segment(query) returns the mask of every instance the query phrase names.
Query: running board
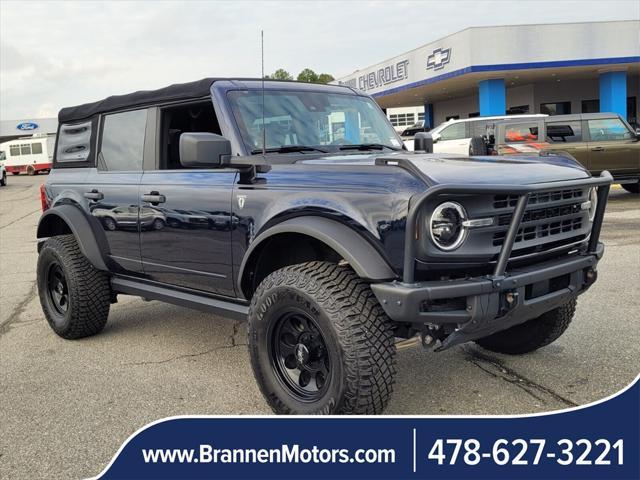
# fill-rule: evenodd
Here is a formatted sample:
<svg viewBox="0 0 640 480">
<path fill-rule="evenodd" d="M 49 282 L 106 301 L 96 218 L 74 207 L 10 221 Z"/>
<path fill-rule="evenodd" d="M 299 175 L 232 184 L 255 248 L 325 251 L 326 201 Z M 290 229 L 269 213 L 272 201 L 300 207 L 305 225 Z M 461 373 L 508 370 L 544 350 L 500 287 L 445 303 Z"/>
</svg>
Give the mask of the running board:
<svg viewBox="0 0 640 480">
<path fill-rule="evenodd" d="M 236 320 L 246 320 L 249 307 L 244 304 L 240 304 L 206 296 L 189 293 L 143 282 L 120 277 L 112 277 L 111 284 L 114 292 L 137 296 L 152 300 L 159 300 L 168 303 L 212 313 Z"/>
</svg>

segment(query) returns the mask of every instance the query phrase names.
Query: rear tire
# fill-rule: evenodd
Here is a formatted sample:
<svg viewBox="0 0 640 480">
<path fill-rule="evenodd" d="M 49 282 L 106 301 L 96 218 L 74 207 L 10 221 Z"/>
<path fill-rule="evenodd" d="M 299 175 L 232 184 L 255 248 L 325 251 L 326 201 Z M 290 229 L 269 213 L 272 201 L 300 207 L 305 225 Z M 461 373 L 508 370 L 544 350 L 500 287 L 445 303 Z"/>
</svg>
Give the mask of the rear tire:
<svg viewBox="0 0 640 480">
<path fill-rule="evenodd" d="M 369 286 L 349 268 L 325 262 L 309 262 L 280 269 L 267 276 L 259 286 L 252 299 L 249 314 L 248 343 L 252 367 L 258 384 L 269 406 L 278 414 L 378 414 L 383 411 L 391 396 L 395 372 L 395 349 L 393 325 L 378 303 Z"/>
<path fill-rule="evenodd" d="M 56 334 L 65 339 L 76 339 L 93 335 L 99 333 L 106 324 L 110 308 L 111 290 L 108 275 L 104 272 L 95 269 L 82 253 L 73 235 L 54 236 L 46 240 L 39 254 L 37 269 L 37 281 L 40 301 L 47 321 Z"/>
<path fill-rule="evenodd" d="M 470 144 L 469 151 L 470 156 L 485 156 L 488 154 L 487 150 L 487 146 L 484 138 L 480 136 L 476 136 L 471 138 Z"/>
<path fill-rule="evenodd" d="M 622 188 L 623 188 L 630 193 L 636 194 L 640 193 L 640 182 L 635 182 L 637 183 L 629 183 L 621 184 Z"/>
<path fill-rule="evenodd" d="M 36 174 L 35 168 L 32 166 L 28 166 L 26 170 L 27 174 L 30 176 L 32 176 Z"/>
<path fill-rule="evenodd" d="M 494 352 L 515 355 L 530 352 L 550 344 L 562 335 L 568 327 L 574 315 L 576 307 L 575 299 L 536 318 L 521 324 L 476 341 L 481 347 Z"/>
</svg>

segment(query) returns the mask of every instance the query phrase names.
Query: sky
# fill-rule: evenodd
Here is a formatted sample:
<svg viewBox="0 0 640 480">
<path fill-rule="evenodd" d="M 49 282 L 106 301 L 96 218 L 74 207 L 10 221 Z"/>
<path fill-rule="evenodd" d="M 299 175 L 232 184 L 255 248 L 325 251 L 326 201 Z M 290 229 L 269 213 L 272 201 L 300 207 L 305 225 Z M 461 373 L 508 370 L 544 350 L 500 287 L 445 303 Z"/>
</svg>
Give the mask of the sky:
<svg viewBox="0 0 640 480">
<path fill-rule="evenodd" d="M 260 29 L 265 31 L 265 74 L 283 68 L 295 76 L 303 67 L 332 74 L 336 78 L 472 26 L 529 24 L 639 19 L 640 1 L 559 1 L 374 1 L 186 1 L 36 2 L 0 0 L 0 120 L 56 116 L 60 108 L 143 89 L 152 89 L 211 76 L 260 77 Z"/>
</svg>

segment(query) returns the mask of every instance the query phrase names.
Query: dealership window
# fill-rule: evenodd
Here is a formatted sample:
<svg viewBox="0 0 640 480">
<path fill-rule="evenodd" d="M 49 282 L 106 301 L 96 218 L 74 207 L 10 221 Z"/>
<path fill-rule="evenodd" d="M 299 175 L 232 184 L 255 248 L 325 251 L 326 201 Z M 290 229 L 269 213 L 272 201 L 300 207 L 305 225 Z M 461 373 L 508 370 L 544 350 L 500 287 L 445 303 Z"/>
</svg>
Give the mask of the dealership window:
<svg viewBox="0 0 640 480">
<path fill-rule="evenodd" d="M 419 123 L 420 121 L 424 121 L 425 114 L 423 113 L 425 112 L 419 112 L 418 115 L 418 119 Z"/>
<path fill-rule="evenodd" d="M 455 140 L 459 139 L 466 138 L 466 128 L 464 123 L 460 122 L 449 126 L 443 129 L 440 133 L 440 140 Z"/>
<path fill-rule="evenodd" d="M 600 109 L 599 104 L 599 100 L 597 99 L 593 99 L 591 100 L 583 100 L 581 103 L 581 112 L 584 113 L 595 113 L 599 112 Z"/>
<path fill-rule="evenodd" d="M 98 156 L 98 165 L 100 170 L 117 171 L 137 171 L 142 169 L 144 141 L 146 125 L 147 110 L 136 110 L 122 113 L 107 115 L 104 120 L 100 152 Z"/>
<path fill-rule="evenodd" d="M 454 115 L 452 116 L 448 116 L 446 117 L 446 121 L 453 120 L 451 119 L 457 120 L 461 117 L 458 115 Z"/>
<path fill-rule="evenodd" d="M 518 106 L 514 106 L 509 108 L 506 113 L 508 115 L 521 114 L 525 114 L 529 113 L 529 105 L 520 105 Z"/>
<path fill-rule="evenodd" d="M 480 115 L 480 113 L 478 112 L 472 112 L 468 114 L 468 118 L 472 118 L 479 117 Z"/>
<path fill-rule="evenodd" d="M 609 118 L 607 119 L 600 119 L 588 120 L 588 125 L 590 140 L 595 141 L 623 140 L 632 138 L 632 134 L 623 122 L 618 118 Z"/>
<path fill-rule="evenodd" d="M 20 156 L 20 147 L 17 145 L 11 145 L 10 148 L 10 155 L 13 156 Z"/>
<path fill-rule="evenodd" d="M 405 114 L 391 114 L 389 118 L 392 125 L 395 126 L 412 126 L 415 122 L 415 115 L 412 113 L 407 113 Z"/>
<path fill-rule="evenodd" d="M 637 102 L 636 97 L 628 97 L 627 100 L 627 122 L 637 124 L 637 119 L 638 121 L 636 114 Z"/>
<path fill-rule="evenodd" d="M 20 147 L 20 151 L 21 155 L 30 155 L 31 153 L 31 145 L 29 144 L 21 144 Z"/>
<path fill-rule="evenodd" d="M 581 122 L 579 120 L 574 122 L 555 122 L 547 124 L 547 136 L 549 141 L 554 142 L 570 143 L 571 142 L 582 142 Z"/>
<path fill-rule="evenodd" d="M 524 124 L 508 125 L 505 130 L 505 141 L 510 143 L 521 142 L 530 142 L 538 140 L 538 125 L 534 123 L 528 123 Z"/>
<path fill-rule="evenodd" d="M 43 151 L 41 143 L 37 142 L 32 144 L 31 147 L 32 154 L 42 154 Z"/>
<path fill-rule="evenodd" d="M 544 103 L 540 105 L 540 113 L 544 114 L 553 115 L 562 115 L 571 113 L 571 102 L 557 102 L 555 103 Z"/>
</svg>

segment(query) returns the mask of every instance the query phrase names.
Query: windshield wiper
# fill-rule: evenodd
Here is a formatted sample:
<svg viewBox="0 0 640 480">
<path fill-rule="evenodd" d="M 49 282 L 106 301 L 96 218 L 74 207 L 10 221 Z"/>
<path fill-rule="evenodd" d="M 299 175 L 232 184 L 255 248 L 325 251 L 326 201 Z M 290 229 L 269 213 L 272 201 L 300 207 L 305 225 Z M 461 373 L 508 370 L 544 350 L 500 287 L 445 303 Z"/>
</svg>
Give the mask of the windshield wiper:
<svg viewBox="0 0 640 480">
<path fill-rule="evenodd" d="M 328 153 L 328 151 L 320 148 L 304 145 L 283 145 L 285 146 L 266 148 L 264 152 L 269 153 L 287 153 L 296 152 L 315 151 L 323 153 Z M 255 149 L 251 151 L 252 155 L 263 153 L 263 151 L 263 149 Z"/>
<path fill-rule="evenodd" d="M 385 144 L 375 143 L 367 143 L 365 144 L 350 144 L 342 145 L 338 148 L 341 150 L 382 150 L 386 148 L 393 150 L 399 150 L 399 148 L 393 147 Z"/>
</svg>

